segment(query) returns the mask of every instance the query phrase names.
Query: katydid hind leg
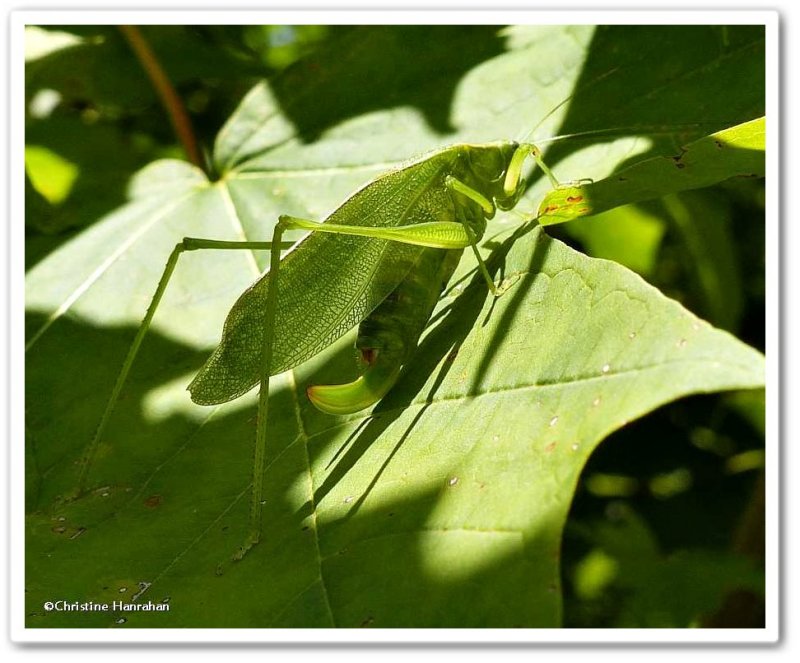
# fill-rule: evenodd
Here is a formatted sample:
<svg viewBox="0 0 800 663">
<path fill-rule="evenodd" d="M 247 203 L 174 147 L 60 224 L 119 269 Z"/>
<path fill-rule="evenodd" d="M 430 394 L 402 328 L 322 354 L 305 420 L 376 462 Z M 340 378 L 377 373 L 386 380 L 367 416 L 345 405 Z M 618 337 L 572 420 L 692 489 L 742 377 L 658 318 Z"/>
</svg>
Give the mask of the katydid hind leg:
<svg viewBox="0 0 800 663">
<path fill-rule="evenodd" d="M 281 249 L 286 247 L 278 234 L 274 242 L 212 240 L 201 238 L 185 238 L 175 246 L 168 259 L 143 319 L 130 346 L 93 436 L 82 452 L 79 462 L 79 473 L 77 483 L 73 491 L 67 496 L 68 500 L 76 499 L 85 494 L 91 469 L 96 453 L 126 382 L 133 364 L 180 258 L 184 252 L 199 250 L 270 250 L 272 254 L 280 255 Z"/>
<path fill-rule="evenodd" d="M 93 437 L 85 447 L 79 460 L 79 471 L 77 483 L 72 492 L 68 495 L 67 499 L 76 499 L 85 493 L 89 474 L 96 452 L 126 381 L 131 367 L 149 328 L 153 317 L 161 300 L 181 254 L 186 250 L 183 242 L 177 244 L 170 255 L 148 307 L 144 317 L 130 346 L 98 424 Z"/>
<path fill-rule="evenodd" d="M 274 331 L 280 261 L 280 250 L 282 234 L 288 228 L 282 217 L 275 228 L 270 252 L 269 285 L 264 314 L 264 329 L 261 352 L 260 375 L 256 438 L 254 449 L 254 460 L 249 523 L 249 532 L 242 546 L 234 554 L 233 559 L 237 561 L 242 559 L 252 547 L 258 543 L 261 539 L 263 482 L 266 460 L 266 443 L 267 439 L 270 378 L 274 343 Z"/>
<path fill-rule="evenodd" d="M 459 224 L 455 224 L 449 221 L 435 221 L 399 226 L 362 226 L 325 223 L 288 216 L 280 216 L 280 223 L 284 229 L 299 229 L 316 232 L 381 239 L 412 245 L 440 249 L 463 249 L 469 245 L 470 240 Z"/>
</svg>

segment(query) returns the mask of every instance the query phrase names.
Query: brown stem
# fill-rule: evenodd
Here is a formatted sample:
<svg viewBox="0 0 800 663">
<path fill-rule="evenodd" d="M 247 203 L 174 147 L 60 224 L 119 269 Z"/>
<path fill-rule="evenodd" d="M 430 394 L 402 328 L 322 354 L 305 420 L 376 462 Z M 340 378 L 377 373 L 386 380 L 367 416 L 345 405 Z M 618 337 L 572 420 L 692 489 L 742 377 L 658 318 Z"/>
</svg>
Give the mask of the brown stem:
<svg viewBox="0 0 800 663">
<path fill-rule="evenodd" d="M 170 118 L 171 124 L 185 151 L 190 162 L 203 170 L 203 161 L 200 154 L 189 117 L 181 100 L 160 64 L 155 54 L 137 26 L 121 25 L 119 29 L 127 40 L 154 86 Z"/>
</svg>

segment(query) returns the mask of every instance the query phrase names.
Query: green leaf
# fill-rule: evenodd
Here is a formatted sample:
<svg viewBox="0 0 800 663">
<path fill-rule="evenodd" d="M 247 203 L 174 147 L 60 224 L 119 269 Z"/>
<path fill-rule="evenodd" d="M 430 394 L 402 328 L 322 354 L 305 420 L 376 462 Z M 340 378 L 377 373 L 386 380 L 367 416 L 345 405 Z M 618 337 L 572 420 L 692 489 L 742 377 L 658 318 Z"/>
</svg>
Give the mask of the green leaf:
<svg viewBox="0 0 800 663">
<path fill-rule="evenodd" d="M 573 223 L 562 226 L 566 235 L 580 241 L 587 252 L 594 257 L 614 260 L 649 278 L 654 277 L 659 261 L 670 261 L 669 250 L 678 251 L 674 258 L 679 264 L 684 279 L 690 282 L 690 296 L 684 304 L 714 324 L 734 333 L 738 331 L 744 303 L 742 265 L 747 263 L 739 254 L 741 242 L 735 233 L 732 222 L 733 211 L 730 198 L 720 189 L 710 188 L 667 195 L 660 199 L 618 207 L 585 219 L 582 223 Z M 757 266 L 747 267 L 748 274 L 757 274 Z M 664 245 L 668 247 L 666 255 L 659 255 Z"/>
<path fill-rule="evenodd" d="M 560 187 L 547 194 L 539 207 L 540 221 L 543 225 L 551 225 L 598 213 L 626 204 L 653 199 L 686 190 L 706 187 L 734 177 L 755 177 L 764 175 L 765 121 L 762 117 L 713 134 L 683 147 L 678 154 L 649 159 L 628 167 L 603 180 L 575 186 Z"/>
<path fill-rule="evenodd" d="M 131 173 L 144 166 L 152 155 L 152 151 L 136 145 L 119 131 L 109 126 L 90 126 L 74 118 L 60 117 L 49 117 L 32 122 L 26 129 L 26 169 L 35 189 L 51 204 L 26 216 L 26 225 L 49 235 L 74 227 L 85 226 L 125 202 L 124 185 Z M 50 156 L 47 161 L 42 160 L 44 155 Z"/>
<path fill-rule="evenodd" d="M 275 381 L 271 394 L 262 541 L 238 564 L 227 561 L 246 535 L 256 394 L 211 409 L 192 404 L 185 387 L 217 341 L 225 313 L 263 267 L 265 257 L 244 252 L 194 253 L 182 257 L 91 467 L 89 494 L 68 503 L 59 498 L 74 488 L 80 454 L 93 433 L 123 358 L 172 247 L 184 236 L 268 240 L 278 213 L 321 219 L 352 192 L 400 160 L 454 141 L 521 137 L 568 95 L 609 42 L 620 44 L 622 63 L 645 42 L 658 44 L 670 66 L 643 81 L 623 65 L 609 65 L 537 130 L 555 134 L 573 114 L 574 104 L 616 129 L 606 96 L 630 83 L 632 105 L 646 95 L 655 109 L 680 88 L 685 99 L 702 93 L 704 65 L 715 64 L 707 80 L 757 68 L 764 35 L 732 28 L 727 43 L 697 40 L 715 31 L 688 28 L 663 32 L 657 27 L 609 29 L 534 27 L 469 34 L 482 58 L 465 71 L 460 61 L 463 36 L 458 27 L 440 31 L 432 69 L 398 55 L 417 34 L 409 28 L 381 55 L 387 28 L 363 28 L 329 48 L 357 47 L 358 76 L 309 75 L 328 51 L 288 67 L 285 80 L 257 85 L 218 135 L 214 159 L 223 177 L 214 183 L 186 163 L 160 162 L 150 165 L 131 187 L 132 199 L 31 268 L 26 280 L 27 532 L 27 625 L 34 627 L 559 626 L 561 616 L 559 557 L 562 530 L 582 467 L 602 438 L 631 420 L 685 394 L 763 386 L 763 357 L 727 333 L 713 328 L 618 264 L 586 257 L 534 228 L 523 231 L 514 212 L 495 219 L 484 247 L 491 269 L 511 285 L 501 299 L 488 298 L 482 280 L 469 281 L 474 264 L 468 255 L 412 362 L 372 417 L 333 418 L 315 411 L 304 397 L 307 384 L 345 379 L 356 371 L 350 337 Z M 553 165 L 593 176 L 615 168 L 642 141 L 633 135 L 613 142 L 587 139 L 579 151 L 567 142 Z M 704 99 L 703 111 L 677 122 L 736 121 L 764 100 L 758 84 Z M 168 603 L 170 611 L 43 612 L 43 602 L 56 599 Z M 372 55 L 399 68 L 376 98 L 362 91 L 383 72 L 369 72 Z M 519 209 L 525 210 L 547 186 L 537 179 Z M 335 113 L 323 113 L 332 81 L 338 83 Z"/>
<path fill-rule="evenodd" d="M 35 145 L 25 145 L 25 162 L 26 172 L 36 190 L 52 204 L 57 205 L 69 196 L 70 191 L 77 176 L 77 169 L 74 164 L 44 147 Z"/>
<path fill-rule="evenodd" d="M 423 343 L 417 359 L 371 421 L 359 416 L 336 425 L 285 390 L 274 395 L 275 428 L 266 480 L 265 541 L 219 578 L 213 570 L 235 546 L 245 526 L 249 434 L 246 419 L 217 410 L 178 447 L 167 451 L 142 435 L 142 425 L 121 412 L 97 472 L 108 485 L 83 500 L 31 518 L 35 539 L 49 554 L 36 566 L 30 591 L 39 599 L 54 586 L 46 570 L 69 571 L 69 585 L 96 601 L 144 581 L 155 584 L 153 598 L 171 597 L 171 625 L 279 625 L 306 591 L 319 619 L 296 614 L 294 624 L 356 626 L 371 618 L 376 626 L 558 624 L 557 555 L 561 530 L 580 469 L 596 444 L 612 430 L 679 394 L 763 385 L 762 357 L 725 333 L 713 329 L 619 266 L 583 257 L 536 231 L 515 243 L 505 262 L 508 273 L 521 277 L 509 293 L 495 304 L 477 283 L 452 302 L 446 321 L 433 329 Z M 298 391 L 312 379 L 323 380 L 341 372 L 341 362 L 318 371 L 319 361 L 297 372 Z M 130 625 L 164 625 L 163 614 L 129 615 Z M 259 599 L 242 615 L 242 596 L 246 588 Z M 217 596 L 212 605 L 199 602 L 198 585 Z M 75 625 L 71 615 L 53 615 L 48 621 Z M 412 600 L 425 587 L 424 608 Z M 463 613 L 453 613 L 452 606 L 470 603 Z M 96 560 L 91 569 L 79 571 L 86 559 Z M 583 339 L 596 339 L 588 353 Z"/>
<path fill-rule="evenodd" d="M 737 331 L 743 305 L 743 290 L 741 269 L 731 225 L 731 212 L 725 198 L 712 191 L 687 191 L 679 194 L 667 196 L 660 202 L 682 241 L 696 284 L 693 290 L 698 293 L 703 312 L 709 321 L 732 332 Z"/>
<path fill-rule="evenodd" d="M 635 204 L 612 209 L 589 218 L 583 223 L 565 225 L 565 231 L 569 236 L 582 242 L 587 252 L 594 257 L 613 260 L 645 276 L 649 276 L 653 271 L 657 262 L 659 249 L 665 230 L 666 223 L 662 216 L 649 209 Z"/>
</svg>

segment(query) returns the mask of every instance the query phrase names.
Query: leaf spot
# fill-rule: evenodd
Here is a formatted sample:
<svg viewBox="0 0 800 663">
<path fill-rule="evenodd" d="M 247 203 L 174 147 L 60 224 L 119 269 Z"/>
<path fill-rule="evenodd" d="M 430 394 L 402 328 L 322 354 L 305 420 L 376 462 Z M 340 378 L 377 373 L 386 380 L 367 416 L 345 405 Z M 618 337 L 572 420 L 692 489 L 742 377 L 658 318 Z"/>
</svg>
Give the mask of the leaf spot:
<svg viewBox="0 0 800 663">
<path fill-rule="evenodd" d="M 556 415 L 557 416 L 553 416 L 549 423 L 549 426 L 552 427 L 556 425 L 559 419 L 560 418 Z"/>
<path fill-rule="evenodd" d="M 162 500 L 162 495 L 155 494 L 150 496 L 144 500 L 144 506 L 148 508 L 156 508 L 161 504 Z"/>
<path fill-rule="evenodd" d="M 452 487 L 453 486 L 454 486 L 458 483 L 459 479 L 458 477 L 454 476 L 448 481 L 448 485 Z"/>
<path fill-rule="evenodd" d="M 602 368 L 601 370 L 603 374 L 605 374 L 609 373 L 610 369 L 611 368 L 609 364 L 605 364 Z"/>
</svg>

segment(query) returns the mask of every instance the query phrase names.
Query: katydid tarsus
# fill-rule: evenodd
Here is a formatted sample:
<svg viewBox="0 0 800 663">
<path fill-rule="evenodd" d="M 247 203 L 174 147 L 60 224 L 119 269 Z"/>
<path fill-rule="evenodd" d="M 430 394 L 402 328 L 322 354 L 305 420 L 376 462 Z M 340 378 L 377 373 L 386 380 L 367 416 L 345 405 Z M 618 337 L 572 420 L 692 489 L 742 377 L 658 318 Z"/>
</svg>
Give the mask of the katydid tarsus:
<svg viewBox="0 0 800 663">
<path fill-rule="evenodd" d="M 269 268 L 235 303 L 226 319 L 220 344 L 188 387 L 193 401 L 207 406 L 233 400 L 258 385 L 259 394 L 248 536 L 234 557 L 241 558 L 261 537 L 262 486 L 268 428 L 269 378 L 303 363 L 360 323 L 357 345 L 367 369 L 350 384 L 309 387 L 307 396 L 321 410 L 335 414 L 356 412 L 375 404 L 390 390 L 417 343 L 444 286 L 448 282 L 464 249 L 471 246 L 490 291 L 500 294 L 476 247 L 495 211 L 513 209 L 524 192 L 523 164 L 530 156 L 556 187 L 558 183 L 534 144 L 510 142 L 459 144 L 436 151 L 375 179 L 353 194 L 322 222 L 281 215 L 270 241 L 221 241 L 185 237 L 172 251 L 144 318 L 128 352 L 94 436 L 83 452 L 75 497 L 84 494 L 95 454 L 137 353 L 182 252 L 200 250 L 270 250 Z M 309 232 L 282 257 L 283 233 L 293 228 Z M 308 301 L 329 302 L 328 307 L 308 306 Z"/>
</svg>

